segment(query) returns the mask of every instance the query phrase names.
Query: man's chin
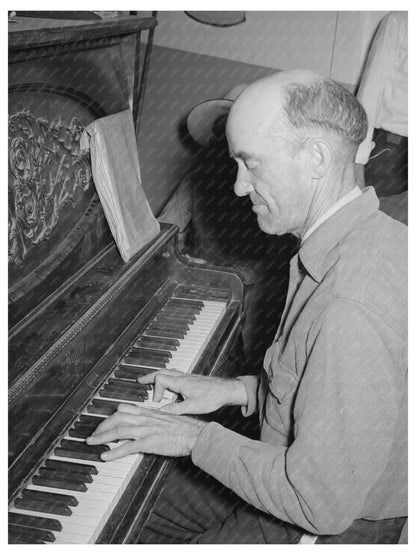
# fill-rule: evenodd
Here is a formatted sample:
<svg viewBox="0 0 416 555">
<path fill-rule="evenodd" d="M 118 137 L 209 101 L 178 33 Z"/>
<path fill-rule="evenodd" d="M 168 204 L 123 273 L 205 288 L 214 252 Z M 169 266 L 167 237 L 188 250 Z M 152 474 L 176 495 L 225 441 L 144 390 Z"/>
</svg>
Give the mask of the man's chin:
<svg viewBox="0 0 416 555">
<path fill-rule="evenodd" d="M 262 231 L 267 234 L 280 236 L 285 234 L 289 232 L 280 228 L 280 226 L 277 226 L 271 222 L 269 222 L 263 217 L 261 215 L 257 214 L 257 222 L 260 229 Z"/>
</svg>

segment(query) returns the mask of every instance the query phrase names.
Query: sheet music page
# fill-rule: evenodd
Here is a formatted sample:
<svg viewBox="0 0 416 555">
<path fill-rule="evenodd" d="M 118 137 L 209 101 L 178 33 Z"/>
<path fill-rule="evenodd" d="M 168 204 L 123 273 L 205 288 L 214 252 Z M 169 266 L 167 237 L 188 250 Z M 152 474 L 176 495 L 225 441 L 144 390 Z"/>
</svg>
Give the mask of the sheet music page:
<svg viewBox="0 0 416 555">
<path fill-rule="evenodd" d="M 129 109 L 115 114 L 97 119 L 85 128 L 81 141 L 81 149 L 90 150 L 93 179 L 111 231 L 122 258 L 126 262 L 155 237 L 160 231 L 159 223 L 153 215 L 142 186 L 136 141 L 132 115 Z"/>
</svg>

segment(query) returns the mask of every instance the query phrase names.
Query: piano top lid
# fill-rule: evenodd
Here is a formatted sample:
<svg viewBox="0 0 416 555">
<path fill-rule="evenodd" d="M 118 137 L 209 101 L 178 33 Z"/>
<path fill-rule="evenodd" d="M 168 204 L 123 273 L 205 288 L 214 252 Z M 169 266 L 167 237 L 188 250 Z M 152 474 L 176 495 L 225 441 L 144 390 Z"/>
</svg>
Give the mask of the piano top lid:
<svg viewBox="0 0 416 555">
<path fill-rule="evenodd" d="M 86 21 L 82 20 L 71 20 L 18 17 L 13 18 L 16 23 L 9 23 L 8 27 L 9 33 L 9 51 L 38 47 L 42 47 L 64 43 L 95 39 L 106 37 L 125 35 L 152 29 L 158 24 L 155 17 L 120 16 L 97 20 Z"/>
</svg>

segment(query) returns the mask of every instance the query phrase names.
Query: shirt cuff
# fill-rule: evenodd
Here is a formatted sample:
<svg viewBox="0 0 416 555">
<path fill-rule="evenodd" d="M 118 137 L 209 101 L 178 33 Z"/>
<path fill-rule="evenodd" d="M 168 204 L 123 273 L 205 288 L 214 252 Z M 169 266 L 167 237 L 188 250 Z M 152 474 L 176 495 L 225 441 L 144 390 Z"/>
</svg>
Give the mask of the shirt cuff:
<svg viewBox="0 0 416 555">
<path fill-rule="evenodd" d="M 243 375 L 236 378 L 237 380 L 242 381 L 245 387 L 247 396 L 247 405 L 241 407 L 241 411 L 243 416 L 247 417 L 256 412 L 257 408 L 257 402 L 258 398 L 257 394 L 258 390 L 259 380 L 258 376 L 250 375 Z"/>
<path fill-rule="evenodd" d="M 228 487 L 228 466 L 232 458 L 232 454 L 241 442 L 242 437 L 237 433 L 225 428 L 221 425 L 215 422 L 209 422 L 202 430 L 198 436 L 191 453 L 192 462 L 198 467 L 212 476 Z"/>
</svg>

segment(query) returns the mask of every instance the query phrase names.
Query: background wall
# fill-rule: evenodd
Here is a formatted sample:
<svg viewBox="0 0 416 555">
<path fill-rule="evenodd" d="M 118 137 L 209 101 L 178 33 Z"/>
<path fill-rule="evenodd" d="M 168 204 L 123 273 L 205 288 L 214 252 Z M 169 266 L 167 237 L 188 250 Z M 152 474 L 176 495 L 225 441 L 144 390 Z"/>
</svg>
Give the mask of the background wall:
<svg viewBox="0 0 416 555">
<path fill-rule="evenodd" d="M 288 11 L 246 12 L 246 22 L 234 27 L 222 28 L 204 25 L 190 18 L 183 12 L 158 12 L 158 24 L 156 28 L 139 140 L 139 148 L 144 186 L 154 213 L 157 215 L 186 172 L 192 165 L 195 146 L 187 135 L 184 121 L 191 108 L 206 99 L 221 97 L 234 86 L 240 83 L 248 83 L 278 70 L 300 67 L 308 67 L 339 81 L 353 92 L 357 87 L 371 40 L 380 21 L 387 12 L 382 11 L 350 12 L 292 12 Z M 151 12 L 138 12 L 147 16 Z"/>
</svg>

